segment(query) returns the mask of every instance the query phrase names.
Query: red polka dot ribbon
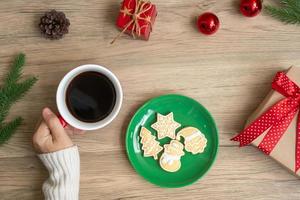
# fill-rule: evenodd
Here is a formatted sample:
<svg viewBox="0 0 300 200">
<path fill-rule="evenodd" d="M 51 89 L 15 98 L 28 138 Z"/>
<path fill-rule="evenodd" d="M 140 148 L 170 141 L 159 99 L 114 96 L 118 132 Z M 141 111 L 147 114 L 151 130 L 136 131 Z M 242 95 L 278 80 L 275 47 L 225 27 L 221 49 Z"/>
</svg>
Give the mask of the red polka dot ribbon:
<svg viewBox="0 0 300 200">
<path fill-rule="evenodd" d="M 281 100 L 271 107 L 254 121 L 240 133 L 231 140 L 240 142 L 240 146 L 244 146 L 249 144 L 267 130 L 269 130 L 259 145 L 258 148 L 268 155 L 270 154 L 275 147 L 295 116 L 300 106 L 300 88 L 292 81 L 288 78 L 284 72 L 278 72 L 275 77 L 272 84 L 272 88 L 282 94 L 285 98 Z M 299 171 L 300 165 L 300 111 L 297 117 L 297 125 L 295 128 L 296 133 L 295 156 L 295 172 Z"/>
</svg>

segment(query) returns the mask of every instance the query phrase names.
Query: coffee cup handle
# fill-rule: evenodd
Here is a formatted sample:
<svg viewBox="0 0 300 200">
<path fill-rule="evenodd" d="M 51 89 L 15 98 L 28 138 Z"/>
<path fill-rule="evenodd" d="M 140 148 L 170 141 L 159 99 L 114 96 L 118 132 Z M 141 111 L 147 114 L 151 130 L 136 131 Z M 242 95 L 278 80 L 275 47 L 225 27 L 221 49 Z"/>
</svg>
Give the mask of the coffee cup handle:
<svg viewBox="0 0 300 200">
<path fill-rule="evenodd" d="M 58 118 L 60 122 L 64 129 L 68 124 L 63 117 L 62 117 L 59 113 Z"/>
</svg>

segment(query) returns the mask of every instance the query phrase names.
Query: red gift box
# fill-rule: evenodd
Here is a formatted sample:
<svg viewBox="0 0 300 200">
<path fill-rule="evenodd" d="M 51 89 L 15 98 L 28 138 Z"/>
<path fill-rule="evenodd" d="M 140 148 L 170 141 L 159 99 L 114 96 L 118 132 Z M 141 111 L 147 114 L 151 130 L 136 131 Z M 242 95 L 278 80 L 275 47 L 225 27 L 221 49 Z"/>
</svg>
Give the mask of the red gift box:
<svg viewBox="0 0 300 200">
<path fill-rule="evenodd" d="M 118 16 L 116 24 L 118 28 L 123 31 L 116 37 L 118 37 L 123 33 L 127 33 L 131 35 L 135 38 L 136 37 L 146 40 L 148 40 L 157 14 L 156 6 L 149 1 L 145 0 L 144 1 L 140 0 L 124 0 L 121 6 L 119 16 Z"/>
</svg>

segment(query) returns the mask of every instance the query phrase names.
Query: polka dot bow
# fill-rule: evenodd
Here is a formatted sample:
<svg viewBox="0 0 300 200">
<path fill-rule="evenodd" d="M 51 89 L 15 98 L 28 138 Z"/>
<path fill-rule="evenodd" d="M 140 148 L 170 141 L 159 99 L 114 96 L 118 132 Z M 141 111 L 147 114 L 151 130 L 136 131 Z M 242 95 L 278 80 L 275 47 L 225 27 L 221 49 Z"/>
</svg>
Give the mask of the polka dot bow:
<svg viewBox="0 0 300 200">
<path fill-rule="evenodd" d="M 270 154 L 286 130 L 296 114 L 299 109 L 300 103 L 300 88 L 292 81 L 288 78 L 284 72 L 278 72 L 275 77 L 272 84 L 272 88 L 282 94 L 285 98 L 281 100 L 271 107 L 254 121 L 240 133 L 231 140 L 240 142 L 240 146 L 244 146 L 249 144 L 267 130 L 269 130 L 259 145 L 258 148 L 262 151 L 268 155 Z M 298 114 L 297 119 L 296 135 L 295 154 L 295 172 L 299 171 L 300 165 L 300 114 Z"/>
</svg>

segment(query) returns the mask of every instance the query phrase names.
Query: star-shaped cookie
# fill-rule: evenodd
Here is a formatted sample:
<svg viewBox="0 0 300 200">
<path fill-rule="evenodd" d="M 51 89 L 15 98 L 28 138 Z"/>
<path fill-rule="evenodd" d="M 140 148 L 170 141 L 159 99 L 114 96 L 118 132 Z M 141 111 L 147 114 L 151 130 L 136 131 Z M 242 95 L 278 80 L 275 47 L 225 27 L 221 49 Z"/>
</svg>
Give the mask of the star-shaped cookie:
<svg viewBox="0 0 300 200">
<path fill-rule="evenodd" d="M 178 123 L 174 120 L 172 111 L 169 114 L 165 116 L 160 114 L 161 113 L 157 113 L 157 121 L 153 124 L 150 126 L 157 131 L 158 139 L 162 139 L 163 138 L 168 137 L 172 139 L 175 139 L 175 130 L 181 126 L 182 125 Z"/>
</svg>

